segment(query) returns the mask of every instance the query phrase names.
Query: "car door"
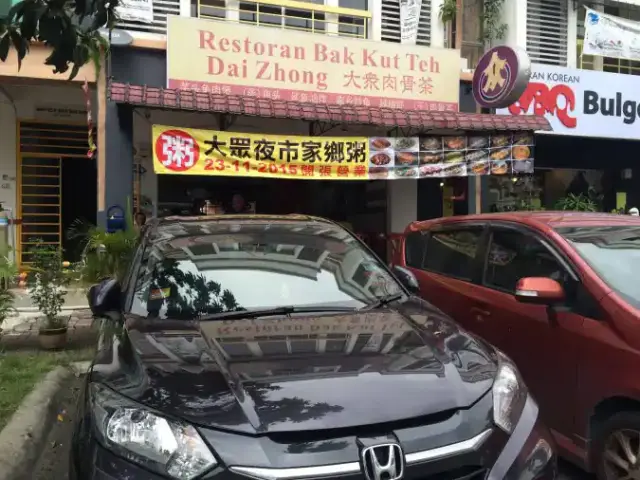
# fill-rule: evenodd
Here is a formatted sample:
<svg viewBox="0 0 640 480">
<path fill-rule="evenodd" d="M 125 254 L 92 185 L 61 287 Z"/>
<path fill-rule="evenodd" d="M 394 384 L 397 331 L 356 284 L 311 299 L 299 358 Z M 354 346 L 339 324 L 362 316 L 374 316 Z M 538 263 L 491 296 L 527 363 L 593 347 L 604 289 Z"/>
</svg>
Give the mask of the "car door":
<svg viewBox="0 0 640 480">
<path fill-rule="evenodd" d="M 477 286 L 474 282 L 481 274 L 481 262 L 478 254 L 482 249 L 482 243 L 485 237 L 485 225 L 478 223 L 456 223 L 452 225 L 438 226 L 428 231 L 410 232 L 405 239 L 405 266 L 413 272 L 418 281 L 422 297 L 440 309 L 466 328 L 477 333 L 475 322 L 469 316 L 468 297 L 473 297 Z"/>
<path fill-rule="evenodd" d="M 481 285 L 482 292 L 480 306 L 486 313 L 486 339 L 502 350 L 514 360 L 531 392 L 538 401 L 543 415 L 551 428 L 565 435 L 570 435 L 574 428 L 578 370 L 579 335 L 586 317 L 576 308 L 579 285 L 578 279 L 567 262 L 549 242 L 532 230 L 519 226 L 506 224 L 490 226 Z M 564 286 L 567 297 L 566 304 L 555 307 L 519 303 L 514 296 L 517 281 L 526 277 L 546 277 L 554 279 Z"/>
</svg>

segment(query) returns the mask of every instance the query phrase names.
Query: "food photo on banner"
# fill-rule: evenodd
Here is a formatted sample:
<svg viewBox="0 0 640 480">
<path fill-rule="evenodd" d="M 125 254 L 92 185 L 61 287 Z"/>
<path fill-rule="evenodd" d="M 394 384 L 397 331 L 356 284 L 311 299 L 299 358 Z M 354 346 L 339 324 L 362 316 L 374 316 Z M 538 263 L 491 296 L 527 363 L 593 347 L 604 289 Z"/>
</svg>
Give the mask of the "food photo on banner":
<svg viewBox="0 0 640 480">
<path fill-rule="evenodd" d="M 252 134 L 233 132 L 191 129 L 167 126 L 153 125 L 154 171 L 159 174 L 259 177 L 269 178 L 357 180 L 460 177 L 476 175 L 509 175 L 533 172 L 534 150 L 534 139 L 531 133 L 502 133 L 494 135 L 475 135 L 400 137 L 319 137 Z"/>
</svg>

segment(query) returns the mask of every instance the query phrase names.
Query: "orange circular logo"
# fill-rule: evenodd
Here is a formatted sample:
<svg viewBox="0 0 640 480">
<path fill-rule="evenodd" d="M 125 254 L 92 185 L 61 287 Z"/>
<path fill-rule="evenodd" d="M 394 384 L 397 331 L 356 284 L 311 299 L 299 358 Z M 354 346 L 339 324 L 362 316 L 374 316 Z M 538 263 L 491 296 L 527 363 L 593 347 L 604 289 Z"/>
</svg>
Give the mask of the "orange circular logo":
<svg viewBox="0 0 640 480">
<path fill-rule="evenodd" d="M 181 172 L 189 170 L 198 162 L 200 153 L 197 141 L 189 134 L 183 131 L 174 129 L 165 131 L 158 136 L 155 145 L 155 153 L 158 160 L 165 168 L 177 172 Z"/>
</svg>

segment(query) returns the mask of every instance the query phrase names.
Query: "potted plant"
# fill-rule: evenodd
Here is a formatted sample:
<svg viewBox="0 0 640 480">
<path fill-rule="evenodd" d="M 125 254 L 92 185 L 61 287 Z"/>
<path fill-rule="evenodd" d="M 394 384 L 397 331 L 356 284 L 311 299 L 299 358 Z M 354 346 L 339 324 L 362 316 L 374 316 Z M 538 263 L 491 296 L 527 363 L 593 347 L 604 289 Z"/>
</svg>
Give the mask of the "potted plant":
<svg viewBox="0 0 640 480">
<path fill-rule="evenodd" d="M 33 262 L 32 271 L 29 276 L 31 280 L 30 297 L 42 315 L 38 338 L 42 349 L 57 349 L 65 346 L 67 337 L 67 320 L 60 316 L 61 309 L 65 301 L 66 289 L 69 279 L 64 270 L 62 252 L 60 248 L 38 242 L 33 252 Z"/>
<path fill-rule="evenodd" d="M 5 319 L 17 310 L 14 308 L 15 294 L 9 289 L 11 285 L 18 273 L 18 270 L 15 264 L 11 259 L 9 253 L 9 248 L 4 253 L 0 254 L 0 336 L 2 332 L 2 325 Z"/>
</svg>

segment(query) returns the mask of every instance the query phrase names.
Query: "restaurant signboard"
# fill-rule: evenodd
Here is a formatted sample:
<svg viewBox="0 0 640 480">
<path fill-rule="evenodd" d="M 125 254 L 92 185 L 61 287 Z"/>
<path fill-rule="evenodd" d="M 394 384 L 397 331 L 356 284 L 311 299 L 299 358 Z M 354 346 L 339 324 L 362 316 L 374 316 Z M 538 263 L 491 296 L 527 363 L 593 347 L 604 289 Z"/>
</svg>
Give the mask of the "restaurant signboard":
<svg viewBox="0 0 640 480">
<path fill-rule="evenodd" d="M 460 79 L 460 54 L 458 50 L 406 45 L 318 34 L 275 28 L 176 16 L 167 16 L 167 82 L 169 88 L 193 90 L 210 93 L 264 98 L 322 104 L 338 104 L 414 110 L 457 111 Z"/>
<path fill-rule="evenodd" d="M 153 155 L 154 171 L 160 174 L 254 177 L 314 180 L 354 180 L 457 177 L 475 175 L 504 175 L 533 172 L 534 147 L 532 133 L 503 133 L 492 135 L 465 135 L 405 137 L 308 137 L 288 135 L 272 135 L 193 129 L 159 125 L 153 125 Z"/>
</svg>

